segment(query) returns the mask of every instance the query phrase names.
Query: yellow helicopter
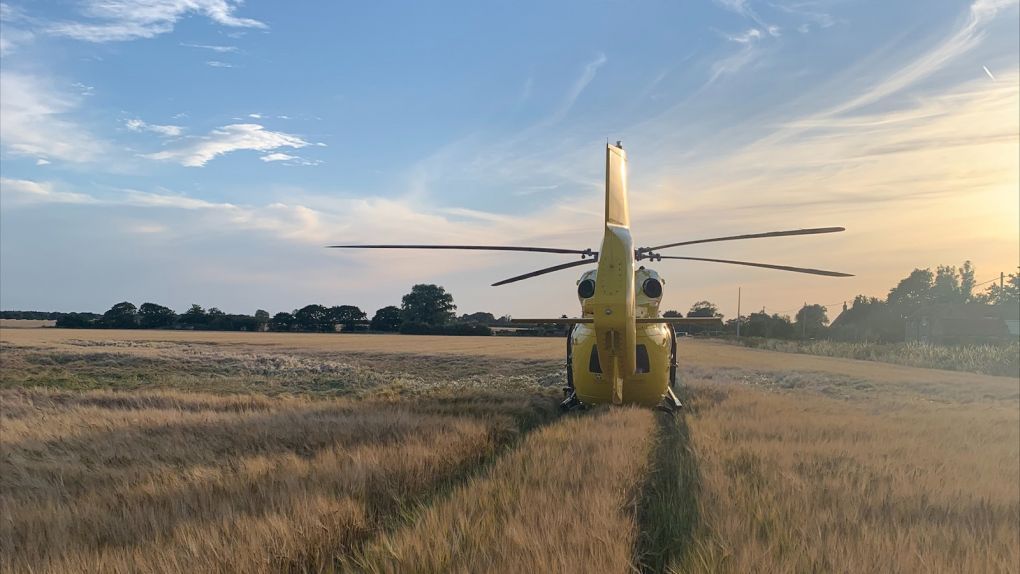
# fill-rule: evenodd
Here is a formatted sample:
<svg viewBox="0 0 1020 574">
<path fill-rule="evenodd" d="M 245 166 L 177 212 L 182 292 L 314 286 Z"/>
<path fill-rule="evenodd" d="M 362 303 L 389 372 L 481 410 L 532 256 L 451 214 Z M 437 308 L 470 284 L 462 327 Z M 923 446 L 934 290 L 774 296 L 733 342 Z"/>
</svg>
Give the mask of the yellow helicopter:
<svg viewBox="0 0 1020 574">
<path fill-rule="evenodd" d="M 577 266 L 598 265 L 577 279 L 577 292 L 582 312 L 580 318 L 514 319 L 519 324 L 562 324 L 567 326 L 567 382 L 562 409 L 605 403 L 656 406 L 672 411 L 682 406 L 674 391 L 677 387 L 677 353 L 676 324 L 722 324 L 718 318 L 660 317 L 659 310 L 665 280 L 655 271 L 639 265 L 639 261 L 686 260 L 732 264 L 835 277 L 848 277 L 853 275 L 832 271 L 741 261 L 683 256 L 660 255 L 659 251 L 668 248 L 712 242 L 842 232 L 844 227 L 823 227 L 729 236 L 678 242 L 635 249 L 631 235 L 627 194 L 627 159 L 621 142 L 606 147 L 606 183 L 604 235 L 600 251 L 542 247 L 478 245 L 332 245 L 331 248 L 376 249 L 416 249 L 514 251 L 580 255 L 580 259 L 509 278 L 492 284 L 498 286 Z"/>
</svg>

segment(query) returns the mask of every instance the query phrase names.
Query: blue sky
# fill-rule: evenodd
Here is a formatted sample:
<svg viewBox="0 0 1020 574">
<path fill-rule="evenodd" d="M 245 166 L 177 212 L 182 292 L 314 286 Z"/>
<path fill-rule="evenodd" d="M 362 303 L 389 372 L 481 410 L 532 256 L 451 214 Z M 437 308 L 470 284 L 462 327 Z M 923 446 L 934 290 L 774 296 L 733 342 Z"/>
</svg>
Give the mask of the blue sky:
<svg viewBox="0 0 1020 574">
<path fill-rule="evenodd" d="M 484 3 L 289 3 L 216 0 L 85 0 L 3 3 L 0 132 L 0 306 L 5 309 L 104 310 L 117 301 L 156 301 L 183 311 L 192 302 L 236 312 L 288 310 L 307 303 L 356 304 L 369 311 L 395 302 L 416 282 L 436 282 L 450 289 L 463 312 L 576 315 L 575 274 L 569 271 L 502 288 L 487 287 L 496 279 L 564 261 L 555 255 L 344 253 L 322 249 L 323 244 L 358 241 L 509 243 L 598 248 L 605 141 L 622 139 L 629 152 L 634 236 L 642 244 L 796 227 L 845 225 L 850 231 L 840 235 L 699 246 L 685 254 L 846 270 L 859 276 L 840 280 L 678 261 L 657 264 L 667 281 L 665 306 L 685 309 L 695 300 L 712 299 L 733 316 L 737 285 L 743 286 L 745 309 L 793 312 L 803 302 L 836 303 L 862 293 L 879 296 L 912 268 L 975 261 L 980 279 L 1015 270 L 1020 258 L 1020 37 L 1016 1 L 935 2 L 791 1 Z"/>
</svg>

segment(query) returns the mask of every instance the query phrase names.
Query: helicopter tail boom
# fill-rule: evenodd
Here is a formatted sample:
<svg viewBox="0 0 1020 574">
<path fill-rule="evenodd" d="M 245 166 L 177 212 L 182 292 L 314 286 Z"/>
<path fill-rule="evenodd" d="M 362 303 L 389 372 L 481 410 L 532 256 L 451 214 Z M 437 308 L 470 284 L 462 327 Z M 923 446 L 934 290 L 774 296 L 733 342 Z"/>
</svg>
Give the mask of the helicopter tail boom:
<svg viewBox="0 0 1020 574">
<path fill-rule="evenodd" d="M 623 399 L 622 380 L 634 374 L 636 367 L 636 325 L 635 321 L 634 248 L 629 227 L 629 213 L 627 195 L 626 153 L 620 146 L 607 145 L 607 157 L 605 231 L 599 255 L 595 292 L 588 304 L 592 316 L 599 356 L 603 358 L 604 373 L 613 385 L 612 401 L 618 405 Z"/>
</svg>

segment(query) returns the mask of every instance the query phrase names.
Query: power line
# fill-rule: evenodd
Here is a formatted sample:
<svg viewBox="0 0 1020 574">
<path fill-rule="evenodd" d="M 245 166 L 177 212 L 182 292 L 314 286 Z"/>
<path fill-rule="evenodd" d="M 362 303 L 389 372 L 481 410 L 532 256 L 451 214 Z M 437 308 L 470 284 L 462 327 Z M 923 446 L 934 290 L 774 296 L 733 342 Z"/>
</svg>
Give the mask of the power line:
<svg viewBox="0 0 1020 574">
<path fill-rule="evenodd" d="M 800 305 L 800 307 L 774 312 L 777 314 L 789 313 L 794 311 L 798 311 L 805 307 Z M 825 304 L 819 304 L 822 306 L 827 308 L 833 306 L 839 305 L 845 302 L 847 300 L 842 300 L 836 302 Z"/>
<path fill-rule="evenodd" d="M 974 284 L 973 287 L 977 287 L 986 284 L 996 281 L 997 281 L 1001 278 L 998 276 L 993 277 L 993 278 L 983 282 Z"/>
</svg>

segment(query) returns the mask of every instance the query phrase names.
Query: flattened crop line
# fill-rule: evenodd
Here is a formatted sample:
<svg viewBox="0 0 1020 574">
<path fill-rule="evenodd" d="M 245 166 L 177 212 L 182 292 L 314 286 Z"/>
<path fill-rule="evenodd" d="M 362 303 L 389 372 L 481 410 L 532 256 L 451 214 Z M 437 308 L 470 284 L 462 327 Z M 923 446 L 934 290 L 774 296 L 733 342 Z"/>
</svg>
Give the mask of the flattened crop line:
<svg viewBox="0 0 1020 574">
<path fill-rule="evenodd" d="M 344 571 L 387 572 L 623 572 L 630 570 L 631 552 L 638 531 L 628 495 L 634 492 L 644 471 L 648 448 L 654 432 L 654 420 L 650 411 L 630 408 L 609 408 L 578 416 L 566 416 L 531 433 L 481 474 L 454 489 L 449 496 L 420 511 L 413 523 L 376 539 L 350 562 L 337 565 Z"/>
<path fill-rule="evenodd" d="M 512 409 L 509 414 L 515 424 L 514 428 L 493 428 L 491 432 L 494 448 L 465 462 L 453 472 L 439 479 L 427 490 L 407 499 L 395 501 L 395 507 L 385 515 L 379 518 L 374 536 L 361 540 L 336 554 L 330 571 L 349 572 L 359 560 L 351 557 L 361 556 L 365 548 L 372 546 L 380 539 L 387 538 L 399 530 L 409 526 L 431 507 L 450 496 L 455 490 L 477 477 L 483 476 L 497 462 L 517 449 L 528 435 L 558 420 L 561 415 L 557 406 L 558 400 L 550 400 L 546 397 L 526 397 L 526 410 Z M 458 404 L 467 410 L 466 416 L 491 416 L 487 409 L 478 409 L 477 401 L 486 400 L 497 401 L 492 397 L 483 396 L 476 397 L 462 397 Z M 442 405 L 440 400 L 419 402 L 410 408 L 415 411 L 425 413 L 449 414 L 450 405 Z M 570 416 L 587 416 L 586 412 Z M 500 405 L 488 405 L 492 408 Z"/>
<path fill-rule="evenodd" d="M 658 432 L 645 482 L 641 489 L 637 512 L 640 531 L 634 551 L 635 570 L 647 573 L 665 572 L 667 567 L 681 562 L 690 551 L 699 519 L 698 499 L 700 492 L 700 473 L 685 413 L 674 416 L 661 412 L 658 416 Z"/>
</svg>

